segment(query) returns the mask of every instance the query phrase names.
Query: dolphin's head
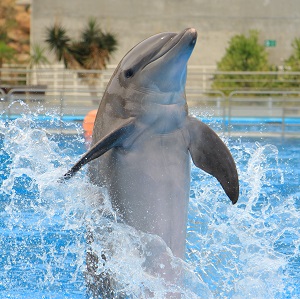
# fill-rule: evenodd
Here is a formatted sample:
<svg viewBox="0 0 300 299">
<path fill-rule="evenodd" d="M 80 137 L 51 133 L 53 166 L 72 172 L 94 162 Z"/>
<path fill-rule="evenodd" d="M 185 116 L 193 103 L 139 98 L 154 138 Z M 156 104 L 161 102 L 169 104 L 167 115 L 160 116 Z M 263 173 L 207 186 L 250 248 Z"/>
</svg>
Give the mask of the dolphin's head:
<svg viewBox="0 0 300 299">
<path fill-rule="evenodd" d="M 197 36 L 196 30 L 192 28 L 188 28 L 178 34 L 176 33 L 161 33 L 148 38 L 137 45 L 127 53 L 120 63 L 117 69 L 114 77 L 118 80 L 118 84 L 126 88 L 130 87 L 143 92 L 179 92 L 184 91 L 186 80 L 186 70 L 187 62 L 192 52 L 196 42 Z"/>
</svg>

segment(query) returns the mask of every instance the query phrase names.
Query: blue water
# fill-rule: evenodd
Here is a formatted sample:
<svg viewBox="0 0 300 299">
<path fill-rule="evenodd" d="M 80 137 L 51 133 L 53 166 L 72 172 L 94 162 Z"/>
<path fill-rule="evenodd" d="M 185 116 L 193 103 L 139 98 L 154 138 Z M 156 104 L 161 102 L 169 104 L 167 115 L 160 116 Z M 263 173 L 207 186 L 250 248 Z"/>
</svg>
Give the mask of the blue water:
<svg viewBox="0 0 300 299">
<path fill-rule="evenodd" d="M 1 186 L 0 207 L 0 298 L 87 298 L 83 274 L 85 267 L 85 232 L 86 224 L 96 225 L 100 229 L 99 248 L 103 249 L 108 244 L 114 250 L 107 266 L 111 272 L 133 298 L 147 298 L 144 289 L 152 290 L 155 298 L 162 298 L 169 288 L 161 279 L 149 276 L 142 267 L 143 257 L 136 253 L 146 236 L 114 221 L 113 212 L 103 191 L 90 185 L 83 171 L 64 185 L 56 181 L 78 158 L 86 150 L 80 124 L 69 123 L 64 119 L 63 127 L 77 129 L 79 133 L 70 135 L 48 134 L 37 120 L 25 116 L 19 119 L 0 122 L 1 144 L 0 182 Z M 181 291 L 184 298 L 250 299 L 257 298 L 267 299 L 300 298 L 300 203 L 299 180 L 300 174 L 299 139 L 225 138 L 237 164 L 240 178 L 240 201 L 233 207 L 216 180 L 193 166 L 190 199 L 186 264 L 174 258 L 174 263 L 185 275 L 187 283 Z M 54 117 L 49 116 L 49 126 L 57 121 Z"/>
</svg>

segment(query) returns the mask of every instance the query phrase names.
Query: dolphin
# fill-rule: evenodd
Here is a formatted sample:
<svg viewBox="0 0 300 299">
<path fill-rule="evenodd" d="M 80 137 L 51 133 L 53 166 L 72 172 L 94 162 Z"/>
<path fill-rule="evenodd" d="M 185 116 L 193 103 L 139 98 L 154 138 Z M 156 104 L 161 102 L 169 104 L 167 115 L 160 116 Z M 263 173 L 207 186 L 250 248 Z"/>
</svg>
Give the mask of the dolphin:
<svg viewBox="0 0 300 299">
<path fill-rule="evenodd" d="M 89 162 L 88 172 L 91 182 L 107 189 L 113 207 L 121 219 L 127 224 L 143 232 L 157 235 L 162 238 L 175 256 L 184 260 L 186 239 L 186 231 L 190 184 L 190 159 L 198 167 L 216 178 L 233 204 L 237 202 L 239 194 L 238 176 L 235 163 L 227 147 L 214 131 L 201 121 L 188 115 L 188 110 L 185 93 L 188 60 L 194 48 L 198 35 L 194 28 L 188 28 L 179 33 L 160 33 L 146 39 L 138 44 L 126 54 L 117 67 L 109 82 L 98 109 L 93 132 L 91 147 L 71 169 L 64 175 L 64 179 L 69 179 L 83 166 Z"/>
</svg>

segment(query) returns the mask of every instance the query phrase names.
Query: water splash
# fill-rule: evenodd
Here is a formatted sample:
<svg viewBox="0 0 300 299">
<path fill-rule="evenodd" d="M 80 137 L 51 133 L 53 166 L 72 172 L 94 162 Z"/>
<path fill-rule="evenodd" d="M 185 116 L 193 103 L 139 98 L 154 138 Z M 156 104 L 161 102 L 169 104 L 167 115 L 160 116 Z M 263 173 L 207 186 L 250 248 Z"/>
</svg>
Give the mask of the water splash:
<svg viewBox="0 0 300 299">
<path fill-rule="evenodd" d="M 0 130 L 3 135 L 1 155 L 0 263 L 3 270 L 0 274 L 0 298 L 85 298 L 86 290 L 84 279 L 86 251 L 90 249 L 86 239 L 87 227 L 98 234 L 92 249 L 100 255 L 105 252 L 108 262 L 99 264 L 99 272 L 108 271 L 118 283 L 114 286 L 117 293 L 129 293 L 128 298 L 149 298 L 150 294 L 155 298 L 162 298 L 169 292 L 180 292 L 183 298 L 281 298 L 296 298 L 299 279 L 293 265 L 299 261 L 300 236 L 298 230 L 300 217 L 296 194 L 284 195 L 281 191 L 286 173 L 280 166 L 278 147 L 240 140 L 228 141 L 239 169 L 241 188 L 241 198 L 236 206 L 231 205 L 216 180 L 193 167 L 189 215 L 187 249 L 187 262 L 176 259 L 160 238 L 144 234 L 118 222 L 104 191 L 91 185 L 83 172 L 67 183 L 61 184 L 56 181 L 85 149 L 81 135 L 65 136 L 50 135 L 40 128 L 33 117 L 25 116 L 7 124 L 0 122 Z M 184 284 L 180 287 L 169 284 L 145 270 L 145 264 L 149 259 L 145 243 L 156 242 L 172 262 L 173 267 L 184 274 Z M 159 268 L 159 261 L 152 257 L 151 262 Z"/>
<path fill-rule="evenodd" d="M 294 199 L 282 197 L 278 189 L 284 182 L 283 172 L 278 165 L 278 149 L 272 145 L 261 145 L 257 143 L 241 143 L 231 148 L 239 169 L 241 195 L 238 204 L 234 207 L 229 206 L 214 179 L 207 178 L 205 187 L 199 185 L 198 171 L 194 169 L 193 174 L 194 188 L 192 189 L 189 232 L 191 236 L 188 243 L 188 255 L 197 270 L 210 287 L 216 298 L 287 298 L 286 285 L 290 277 L 286 270 L 288 263 L 286 254 L 278 250 L 277 242 L 282 238 L 284 230 L 290 227 L 296 227 L 299 222 L 299 212 L 296 208 Z M 299 233 L 295 239 L 299 240 Z"/>
</svg>

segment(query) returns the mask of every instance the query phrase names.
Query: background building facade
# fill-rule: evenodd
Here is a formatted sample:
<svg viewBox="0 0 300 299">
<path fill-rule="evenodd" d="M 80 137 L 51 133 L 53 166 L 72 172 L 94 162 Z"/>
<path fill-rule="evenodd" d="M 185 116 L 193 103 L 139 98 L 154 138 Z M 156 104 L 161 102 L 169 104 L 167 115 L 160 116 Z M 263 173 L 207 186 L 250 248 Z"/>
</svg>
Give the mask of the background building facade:
<svg viewBox="0 0 300 299">
<path fill-rule="evenodd" d="M 89 17 L 96 17 L 104 30 L 115 33 L 119 42 L 119 48 L 113 56 L 111 63 L 116 64 L 130 48 L 140 41 L 156 33 L 164 31 L 180 31 L 187 27 L 195 27 L 198 32 L 198 42 L 189 64 L 200 65 L 215 65 L 224 54 L 230 38 L 236 34 L 246 33 L 253 28 L 260 32 L 260 39 L 262 43 L 266 41 L 270 43 L 268 49 L 270 62 L 280 66 L 292 51 L 291 42 L 296 37 L 300 37 L 300 0 L 294 0 L 190 0 L 154 0 L 150 1 L 138 0 L 39 0 L 32 0 L 31 35 L 31 44 L 36 43 L 43 44 L 45 37 L 45 28 L 58 22 L 65 26 L 72 37 L 76 37 L 87 21 Z"/>
</svg>

